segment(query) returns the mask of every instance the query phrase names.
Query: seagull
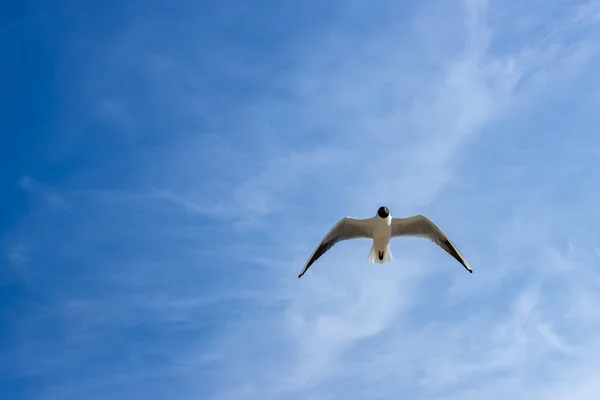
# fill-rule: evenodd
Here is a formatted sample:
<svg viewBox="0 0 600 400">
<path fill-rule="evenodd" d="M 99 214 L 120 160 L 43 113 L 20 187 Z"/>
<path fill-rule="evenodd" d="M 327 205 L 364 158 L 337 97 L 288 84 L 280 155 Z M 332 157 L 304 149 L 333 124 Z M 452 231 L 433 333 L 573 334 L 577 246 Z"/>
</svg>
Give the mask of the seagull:
<svg viewBox="0 0 600 400">
<path fill-rule="evenodd" d="M 334 225 L 321 241 L 298 276 L 299 279 L 304 275 L 310 266 L 337 243 L 346 240 L 360 238 L 372 239 L 373 244 L 368 255 L 368 262 L 382 264 L 393 260 L 389 242 L 392 237 L 410 236 L 427 238 L 436 244 L 457 260 L 468 272 L 473 273 L 472 269 L 457 248 L 439 227 L 428 218 L 422 215 L 417 215 L 406 218 L 392 217 L 387 206 L 381 206 L 374 217 L 363 219 L 357 219 L 350 217 L 344 217 Z"/>
</svg>

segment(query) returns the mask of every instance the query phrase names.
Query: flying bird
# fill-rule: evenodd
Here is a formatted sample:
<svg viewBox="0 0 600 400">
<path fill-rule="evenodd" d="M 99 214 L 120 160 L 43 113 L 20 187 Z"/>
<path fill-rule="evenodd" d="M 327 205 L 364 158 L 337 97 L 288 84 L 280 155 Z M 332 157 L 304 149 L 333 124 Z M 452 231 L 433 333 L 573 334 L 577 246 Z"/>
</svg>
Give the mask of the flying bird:
<svg viewBox="0 0 600 400">
<path fill-rule="evenodd" d="M 368 261 L 381 264 L 392 261 L 392 254 L 389 243 L 392 237 L 410 236 L 427 238 L 436 244 L 457 260 L 468 272 L 472 273 L 472 269 L 457 248 L 439 227 L 429 219 L 421 214 L 407 218 L 392 217 L 387 206 L 381 206 L 374 217 L 365 219 L 357 219 L 350 217 L 345 217 L 336 223 L 325 236 L 315 250 L 298 276 L 299 279 L 304 275 L 310 266 L 337 243 L 346 240 L 360 238 L 372 239 L 373 244 L 368 255 Z"/>
</svg>

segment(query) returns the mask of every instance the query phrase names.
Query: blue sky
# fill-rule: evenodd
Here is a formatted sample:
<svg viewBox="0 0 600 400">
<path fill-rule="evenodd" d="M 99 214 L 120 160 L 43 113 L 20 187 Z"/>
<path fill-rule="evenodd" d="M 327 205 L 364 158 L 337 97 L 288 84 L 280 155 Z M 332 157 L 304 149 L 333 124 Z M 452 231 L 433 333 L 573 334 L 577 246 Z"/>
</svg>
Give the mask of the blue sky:
<svg viewBox="0 0 600 400">
<path fill-rule="evenodd" d="M 0 273 L 0 397 L 13 399 L 331 399 L 335 398 L 490 399 L 594 399 L 598 397 L 600 302 L 599 184 L 600 127 L 600 1 L 440 1 L 427 2 L 357 1 L 237 2 L 112 1 L 97 3 L 35 1 L 1 6 L 0 41 L 4 50 L 1 142 Z M 341 242 L 297 280 L 304 262 L 330 227 L 342 216 L 371 217 L 385 203 L 397 217 L 425 213 L 446 231 L 475 269 L 472 275 L 434 245 L 420 238 L 393 241 L 393 262 L 382 265 L 367 264 L 368 241 Z"/>
</svg>

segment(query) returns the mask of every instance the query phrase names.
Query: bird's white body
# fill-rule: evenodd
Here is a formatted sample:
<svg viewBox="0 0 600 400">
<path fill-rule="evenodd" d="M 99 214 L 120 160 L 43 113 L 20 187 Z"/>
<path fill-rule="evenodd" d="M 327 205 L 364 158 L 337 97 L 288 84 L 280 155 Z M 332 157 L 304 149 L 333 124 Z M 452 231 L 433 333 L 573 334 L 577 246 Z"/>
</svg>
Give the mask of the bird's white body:
<svg viewBox="0 0 600 400">
<path fill-rule="evenodd" d="M 368 256 L 368 261 L 381 264 L 391 261 L 393 259 L 391 250 L 389 244 L 391 237 L 391 226 L 392 218 L 390 214 L 387 218 L 372 218 L 371 220 L 373 236 L 373 244 Z"/>
<path fill-rule="evenodd" d="M 392 237 L 413 236 L 427 238 L 436 244 L 463 265 L 466 270 L 472 273 L 471 268 L 456 247 L 439 227 L 425 216 L 417 215 L 407 218 L 400 218 L 392 217 L 387 207 L 381 206 L 373 218 L 357 219 L 350 217 L 344 217 L 335 224 L 325 236 L 316 248 L 300 273 L 299 278 L 304 274 L 311 265 L 337 243 L 341 241 L 360 238 L 367 239 L 372 239 L 372 246 L 368 256 L 370 262 L 381 264 L 388 262 L 393 259 L 389 241 Z"/>
</svg>

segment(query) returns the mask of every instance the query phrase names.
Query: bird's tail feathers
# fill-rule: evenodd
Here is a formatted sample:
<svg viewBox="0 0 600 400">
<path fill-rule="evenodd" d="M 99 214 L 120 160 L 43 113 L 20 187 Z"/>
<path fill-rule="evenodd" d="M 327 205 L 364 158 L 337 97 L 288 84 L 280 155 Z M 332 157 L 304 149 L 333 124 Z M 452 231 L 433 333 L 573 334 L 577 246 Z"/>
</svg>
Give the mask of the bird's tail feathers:
<svg viewBox="0 0 600 400">
<path fill-rule="evenodd" d="M 377 263 L 382 264 L 391 261 L 393 259 L 391 250 L 389 244 L 383 250 L 377 249 L 376 249 L 372 246 L 368 256 L 368 261 L 372 263 Z M 382 255 L 382 258 L 380 259 L 379 255 Z"/>
</svg>

